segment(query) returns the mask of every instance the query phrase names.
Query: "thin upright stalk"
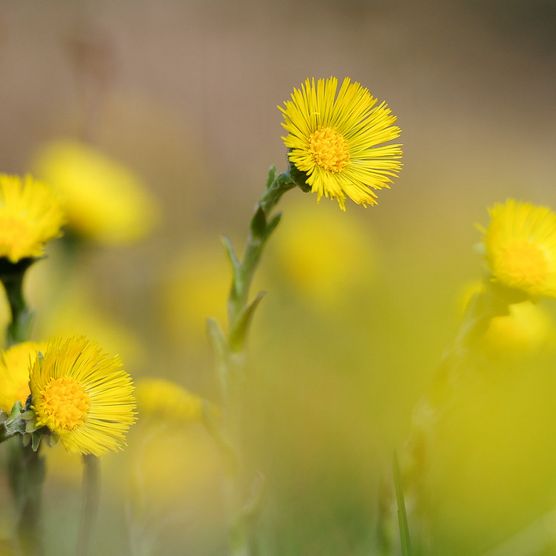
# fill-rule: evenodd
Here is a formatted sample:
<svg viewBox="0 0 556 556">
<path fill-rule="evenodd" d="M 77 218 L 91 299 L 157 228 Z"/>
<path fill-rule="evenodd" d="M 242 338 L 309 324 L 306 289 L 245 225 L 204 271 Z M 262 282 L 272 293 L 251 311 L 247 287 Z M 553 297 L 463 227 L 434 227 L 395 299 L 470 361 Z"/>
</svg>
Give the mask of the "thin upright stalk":
<svg viewBox="0 0 556 556">
<path fill-rule="evenodd" d="M 267 240 L 279 223 L 280 215 L 271 215 L 284 193 L 296 186 L 287 172 L 276 176 L 275 169 L 270 170 L 265 191 L 258 202 L 251 222 L 243 257 L 239 259 L 229 241 L 225 239 L 225 246 L 232 266 L 233 276 L 228 301 L 228 332 L 224 338 L 214 322 L 210 331 L 218 356 L 218 373 L 220 381 L 223 415 L 222 434 L 225 438 L 226 449 L 233 452 L 233 465 L 230 469 L 230 479 L 227 486 L 228 505 L 232 520 L 230 531 L 230 556 L 253 556 L 256 551 L 252 526 L 260 495 L 261 482 L 250 476 L 243 459 L 243 433 L 242 420 L 243 390 L 245 378 L 245 351 L 248 332 L 253 314 L 262 296 L 260 295 L 250 302 L 250 289 Z"/>
<path fill-rule="evenodd" d="M 42 488 L 45 475 L 45 468 L 44 461 L 38 450 L 34 451 L 31 445 L 24 447 L 21 443 L 17 443 L 11 447 L 9 459 L 9 478 L 12 491 L 19 513 L 16 527 L 20 552 L 28 556 L 38 556 L 43 555 L 41 523 Z M 6 345 L 10 346 L 28 340 L 32 314 L 27 305 L 23 291 L 23 286 L 26 272 L 35 259 L 23 259 L 16 263 L 12 263 L 6 259 L 0 259 L 0 279 L 5 289 L 10 309 L 11 319 L 6 331 Z"/>
<path fill-rule="evenodd" d="M 83 455 L 82 505 L 79 532 L 76 552 L 76 556 L 88 556 L 90 550 L 92 535 L 97 517 L 99 501 L 100 481 L 100 467 L 98 458 L 91 455 Z"/>
<path fill-rule="evenodd" d="M 402 556 L 411 556 L 411 543 L 404 494 L 400 470 L 398 460 L 396 454 L 394 454 L 393 461 L 393 478 L 395 490 L 399 531 Z"/>
</svg>

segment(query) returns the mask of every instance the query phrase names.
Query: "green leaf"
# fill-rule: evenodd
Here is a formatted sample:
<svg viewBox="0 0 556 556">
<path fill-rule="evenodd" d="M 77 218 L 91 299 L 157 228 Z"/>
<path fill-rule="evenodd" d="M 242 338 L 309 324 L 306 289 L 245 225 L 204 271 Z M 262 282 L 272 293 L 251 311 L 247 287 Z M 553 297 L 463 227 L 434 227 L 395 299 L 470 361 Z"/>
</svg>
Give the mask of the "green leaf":
<svg viewBox="0 0 556 556">
<path fill-rule="evenodd" d="M 253 235 L 258 238 L 266 238 L 267 222 L 265 213 L 261 206 L 259 205 L 251 221 L 251 231 Z"/>
<path fill-rule="evenodd" d="M 237 256 L 231 241 L 227 236 L 221 236 L 221 242 L 224 247 L 235 276 L 240 266 L 240 262 Z"/>
<path fill-rule="evenodd" d="M 261 290 L 257 295 L 253 301 L 246 307 L 243 310 L 238 317 L 235 327 L 230 333 L 230 349 L 233 351 L 241 350 L 245 342 L 255 311 L 263 298 L 267 293 Z"/>
<path fill-rule="evenodd" d="M 275 180 L 276 174 L 276 169 L 275 165 L 272 165 L 269 169 L 267 177 L 266 187 L 267 189 L 271 187 Z"/>
<path fill-rule="evenodd" d="M 277 214 L 273 216 L 271 220 L 268 222 L 265 233 L 265 240 L 267 240 L 271 235 L 279 224 L 281 220 L 282 216 L 282 213 L 277 213 Z"/>
<path fill-rule="evenodd" d="M 217 320 L 213 318 L 207 318 L 207 331 L 210 342 L 213 349 L 215 353 L 220 359 L 224 359 L 228 352 L 228 346 L 225 337 L 221 328 Z"/>
</svg>

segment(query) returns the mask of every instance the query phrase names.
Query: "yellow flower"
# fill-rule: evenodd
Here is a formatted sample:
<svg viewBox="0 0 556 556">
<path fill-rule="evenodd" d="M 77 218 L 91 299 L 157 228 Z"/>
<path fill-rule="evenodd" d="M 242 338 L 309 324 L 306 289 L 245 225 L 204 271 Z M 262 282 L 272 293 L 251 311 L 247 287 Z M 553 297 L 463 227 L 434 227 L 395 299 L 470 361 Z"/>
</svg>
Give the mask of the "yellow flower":
<svg viewBox="0 0 556 556">
<path fill-rule="evenodd" d="M 227 261 L 223 255 L 222 247 L 216 242 L 198 241 L 194 247 L 175 257 L 163 281 L 159 300 L 161 317 L 168 332 L 169 338 L 181 346 L 185 346 L 189 349 L 198 346 L 203 346 L 206 335 L 206 316 L 214 317 L 222 323 L 226 317 L 226 300 L 230 285 Z"/>
<path fill-rule="evenodd" d="M 492 280 L 506 287 L 518 290 L 530 296 L 549 296 L 556 297 L 556 214 L 546 207 L 538 206 L 510 199 L 504 203 L 494 205 L 490 210 L 490 224 L 484 232 L 484 245 Z"/>
<path fill-rule="evenodd" d="M 358 291 L 358 286 L 368 287 L 369 281 L 373 276 L 372 272 L 375 252 L 369 231 L 356 219 L 346 219 L 333 207 L 318 207 L 304 203 L 288 208 L 288 218 L 280 224 L 282 229 L 271 246 L 276 252 L 275 259 L 291 285 L 300 293 L 302 298 L 328 310 L 337 302 Z"/>
<path fill-rule="evenodd" d="M 503 356 L 522 355 L 536 352 L 546 344 L 553 329 L 549 314 L 535 303 L 528 300 L 509 306 L 509 314 L 495 317 L 491 320 L 483 338 L 484 345 L 491 353 Z"/>
<path fill-rule="evenodd" d="M 29 370 L 34 363 L 38 352 L 44 352 L 46 344 L 33 342 L 24 342 L 11 347 L 0 355 L 0 410 L 9 413 L 13 406 L 18 400 L 24 406 L 30 393 L 29 386 Z"/>
<path fill-rule="evenodd" d="M 154 203 L 136 176 L 122 165 L 110 159 L 100 152 L 83 144 L 70 141 L 61 141 L 48 144 L 38 153 L 34 164 L 38 174 L 59 191 L 65 206 L 69 227 L 78 235 L 103 244 L 123 244 L 131 242 L 144 236 L 152 229 L 156 215 L 156 211 Z"/>
<path fill-rule="evenodd" d="M 39 257 L 44 253 L 44 246 L 47 241 L 61 235 L 61 227 L 63 223 L 63 214 L 58 201 L 53 192 L 45 185 L 29 176 L 23 178 L 0 174 L 0 257 L 4 257 L 15 263 L 24 258 Z"/>
<path fill-rule="evenodd" d="M 38 426 L 45 426 L 58 437 L 65 448 L 70 452 L 99 456 L 123 448 L 127 431 L 135 421 L 135 402 L 131 377 L 122 368 L 122 364 L 118 356 L 107 354 L 95 343 L 84 337 L 56 338 L 48 343 L 43 357 L 38 357 L 30 371 L 30 386 L 32 397 L 32 407 L 35 413 Z"/>
<path fill-rule="evenodd" d="M 278 107 L 284 116 L 283 126 L 289 134 L 283 138 L 285 146 L 289 149 L 289 161 L 300 171 L 306 174 L 306 182 L 319 197 L 336 198 L 340 206 L 344 211 L 346 196 L 359 205 L 373 205 L 377 203 L 375 190 L 387 188 L 400 171 L 402 151 L 399 144 L 383 145 L 400 136 L 400 128 L 392 124 L 397 120 L 384 101 L 379 103 L 366 88 L 346 77 L 337 93 L 338 80 L 334 76 L 325 80 L 306 79 L 299 90 L 295 88 L 289 101 L 285 101 L 284 107 Z"/>
<path fill-rule="evenodd" d="M 139 413 L 141 417 L 152 417 L 173 422 L 180 422 L 185 423 L 198 421 L 202 418 L 203 404 L 202 400 L 178 385 L 170 381 L 162 379 L 143 379 L 137 383 L 136 393 Z"/>
</svg>

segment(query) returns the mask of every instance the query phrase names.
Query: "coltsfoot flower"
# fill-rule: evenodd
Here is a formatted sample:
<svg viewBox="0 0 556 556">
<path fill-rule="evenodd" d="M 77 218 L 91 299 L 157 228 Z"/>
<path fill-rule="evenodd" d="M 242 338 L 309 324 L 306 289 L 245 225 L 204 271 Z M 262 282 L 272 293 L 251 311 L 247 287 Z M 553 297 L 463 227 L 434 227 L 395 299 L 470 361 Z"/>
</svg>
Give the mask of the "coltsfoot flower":
<svg viewBox="0 0 556 556">
<path fill-rule="evenodd" d="M 58 191 L 63 202 L 68 221 L 68 228 L 78 235 L 92 241 L 110 245 L 130 243 L 146 235 L 151 229 L 156 218 L 157 208 L 141 182 L 129 169 L 93 148 L 75 141 L 57 141 L 45 145 L 35 157 L 34 166 L 38 175 Z"/>
<path fill-rule="evenodd" d="M 14 404 L 19 401 L 23 407 L 30 393 L 29 386 L 29 371 L 36 359 L 38 352 L 45 352 L 46 343 L 28 342 L 24 342 L 9 348 L 0 355 L 0 409 L 9 414 Z"/>
<path fill-rule="evenodd" d="M 556 297 L 556 214 L 548 208 L 510 199 L 504 203 L 495 205 L 489 210 L 490 222 L 484 233 L 483 243 L 492 280 L 500 285 L 516 290 L 533 297 L 545 296 Z"/>
<path fill-rule="evenodd" d="M 22 259 L 40 257 L 44 252 L 44 247 L 46 242 L 61 235 L 61 229 L 64 219 L 59 202 L 52 190 L 44 184 L 29 176 L 22 178 L 15 176 L 0 174 L 0 258 L 6 258 L 12 263 L 16 263 Z"/>
<path fill-rule="evenodd" d="M 160 379 L 143 379 L 138 382 L 136 392 L 139 412 L 142 417 L 148 417 L 175 422 L 187 423 L 200 421 L 202 417 L 203 407 L 203 401 L 197 396 L 191 393 L 180 386 L 168 380 Z"/>
<path fill-rule="evenodd" d="M 334 77 L 326 79 L 307 79 L 299 89 L 294 89 L 290 100 L 285 101 L 284 107 L 278 107 L 284 116 L 283 126 L 289 134 L 283 138 L 291 164 L 303 175 L 305 182 L 319 197 L 335 198 L 344 211 L 346 196 L 359 205 L 375 205 L 377 201 L 376 190 L 387 188 L 400 171 L 402 151 L 400 144 L 385 144 L 400 136 L 400 128 L 394 125 L 396 118 L 384 101 L 379 103 L 369 90 L 345 77 L 338 92 L 338 80 Z"/>
<path fill-rule="evenodd" d="M 37 427 L 43 426 L 59 438 L 63 446 L 70 452 L 100 456 L 108 452 L 120 450 L 125 444 L 125 438 L 129 428 L 136 420 L 136 407 L 131 376 L 123 370 L 120 357 L 106 353 L 95 343 L 84 337 L 62 337 L 48 342 L 44 355 L 38 357 L 30 371 L 30 387 L 32 398 L 32 408 L 35 413 Z"/>
</svg>

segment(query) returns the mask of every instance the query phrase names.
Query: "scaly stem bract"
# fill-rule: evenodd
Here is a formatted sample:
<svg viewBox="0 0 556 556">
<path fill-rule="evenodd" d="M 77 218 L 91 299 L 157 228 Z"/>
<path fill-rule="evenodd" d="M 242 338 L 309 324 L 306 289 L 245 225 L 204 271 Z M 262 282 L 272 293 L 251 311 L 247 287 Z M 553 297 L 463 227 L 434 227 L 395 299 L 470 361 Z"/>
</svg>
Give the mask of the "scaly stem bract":
<svg viewBox="0 0 556 556">
<path fill-rule="evenodd" d="M 76 555 L 79 556 L 87 556 L 90 550 L 92 534 L 96 520 L 98 510 L 100 482 L 100 467 L 98 458 L 92 455 L 83 455 L 83 478 L 82 487 L 83 491 L 80 524 Z"/>
</svg>

